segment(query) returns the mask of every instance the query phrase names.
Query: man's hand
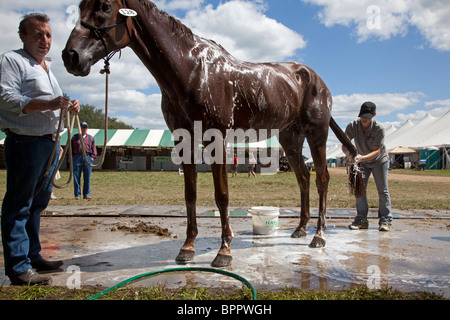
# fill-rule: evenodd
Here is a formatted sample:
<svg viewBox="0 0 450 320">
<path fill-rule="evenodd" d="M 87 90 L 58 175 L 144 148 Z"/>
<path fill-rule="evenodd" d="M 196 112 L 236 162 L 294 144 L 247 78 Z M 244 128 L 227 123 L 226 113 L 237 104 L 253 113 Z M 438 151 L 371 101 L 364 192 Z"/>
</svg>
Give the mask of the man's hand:
<svg viewBox="0 0 450 320">
<path fill-rule="evenodd" d="M 69 111 L 73 113 L 74 114 L 78 114 L 80 112 L 81 108 L 78 100 L 76 99 L 71 101 L 70 102 Z"/>
<path fill-rule="evenodd" d="M 48 104 L 48 109 L 55 111 L 55 110 L 67 108 L 69 105 L 69 99 L 66 97 L 61 96 L 59 97 L 58 97 L 49 101 Z"/>
<path fill-rule="evenodd" d="M 36 112 L 42 112 L 47 110 L 51 110 L 54 111 L 59 110 L 59 109 L 64 111 L 69 105 L 69 99 L 65 97 L 61 96 L 51 100 L 32 99 L 25 107 L 24 107 L 22 111 L 24 114 L 28 114 Z"/>
<path fill-rule="evenodd" d="M 355 164 L 358 164 L 364 161 L 364 156 L 363 156 L 359 154 L 355 157 Z"/>
</svg>

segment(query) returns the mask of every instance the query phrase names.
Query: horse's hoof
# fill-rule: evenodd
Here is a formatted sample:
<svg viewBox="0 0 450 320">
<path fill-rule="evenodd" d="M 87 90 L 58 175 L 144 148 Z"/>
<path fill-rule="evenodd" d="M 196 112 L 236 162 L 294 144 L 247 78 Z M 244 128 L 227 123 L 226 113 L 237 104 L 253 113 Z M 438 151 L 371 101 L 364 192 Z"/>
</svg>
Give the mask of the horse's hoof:
<svg viewBox="0 0 450 320">
<path fill-rule="evenodd" d="M 181 264 L 185 264 L 194 260 L 195 252 L 196 251 L 186 250 L 181 249 L 176 259 L 176 263 Z"/>
<path fill-rule="evenodd" d="M 325 247 L 326 243 L 325 239 L 319 236 L 315 235 L 312 241 L 309 246 L 309 247 L 314 248 L 320 248 Z"/>
<path fill-rule="evenodd" d="M 293 238 L 302 238 L 307 236 L 307 233 L 304 231 L 300 229 L 298 229 L 294 231 L 291 236 Z"/>
<path fill-rule="evenodd" d="M 232 258 L 232 256 L 218 254 L 212 263 L 211 266 L 215 268 L 223 268 L 231 266 Z"/>
</svg>

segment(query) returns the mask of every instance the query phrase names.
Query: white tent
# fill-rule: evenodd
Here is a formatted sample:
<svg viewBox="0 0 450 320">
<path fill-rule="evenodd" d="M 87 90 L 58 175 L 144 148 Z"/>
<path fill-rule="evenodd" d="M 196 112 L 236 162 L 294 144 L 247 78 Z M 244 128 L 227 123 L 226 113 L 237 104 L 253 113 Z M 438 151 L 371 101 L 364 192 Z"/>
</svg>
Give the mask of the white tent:
<svg viewBox="0 0 450 320">
<path fill-rule="evenodd" d="M 345 157 L 345 155 L 342 151 L 342 146 L 341 144 L 337 144 L 327 149 L 327 159 L 340 158 Z M 390 136 L 397 131 L 399 131 L 395 128 L 396 127 L 392 125 L 387 129 L 385 131 L 386 138 Z M 312 162 L 312 159 L 310 159 L 310 162 Z M 413 125 L 412 122 L 411 125 Z"/>
<path fill-rule="evenodd" d="M 440 148 L 450 148 L 450 109 L 443 117 L 439 118 L 435 118 L 434 122 L 429 126 L 426 130 L 416 137 L 417 138 L 416 145 L 413 144 L 409 147 L 419 147 L 432 146 Z"/>
<path fill-rule="evenodd" d="M 388 153 L 391 155 L 404 155 L 409 154 L 416 153 L 416 150 L 410 148 L 399 146 L 393 149 L 388 150 Z"/>
<path fill-rule="evenodd" d="M 446 114 L 441 117 L 434 117 L 428 114 L 420 121 L 416 124 L 409 120 L 407 121 L 398 129 L 393 126 L 391 126 L 385 130 L 386 135 L 385 140 L 385 145 L 388 150 L 392 150 L 399 147 L 413 149 L 417 152 L 424 148 L 432 147 L 443 148 L 450 148 L 450 109 Z M 341 149 L 341 144 L 330 147 L 327 151 L 327 159 L 340 158 L 345 156 Z"/>
<path fill-rule="evenodd" d="M 401 135 L 398 135 L 394 138 L 386 139 L 385 143 L 388 150 L 394 148 L 398 146 L 407 147 L 425 147 L 431 145 L 421 145 L 420 142 L 422 135 L 426 134 L 427 130 L 432 127 L 433 123 L 436 122 L 436 118 L 428 114 L 421 120 L 421 121 L 407 130 L 403 131 Z"/>
<path fill-rule="evenodd" d="M 385 136 L 388 137 L 390 136 L 397 131 L 397 128 L 393 125 L 392 125 L 387 129 L 385 131 Z"/>
<path fill-rule="evenodd" d="M 403 136 L 403 134 L 409 130 L 413 127 L 414 127 L 414 123 L 412 121 L 408 120 L 398 129 L 389 136 L 385 138 L 385 143 L 387 144 L 388 141 L 394 141 L 394 140 L 399 138 L 399 137 Z M 388 148 L 389 150 L 389 147 Z"/>
</svg>

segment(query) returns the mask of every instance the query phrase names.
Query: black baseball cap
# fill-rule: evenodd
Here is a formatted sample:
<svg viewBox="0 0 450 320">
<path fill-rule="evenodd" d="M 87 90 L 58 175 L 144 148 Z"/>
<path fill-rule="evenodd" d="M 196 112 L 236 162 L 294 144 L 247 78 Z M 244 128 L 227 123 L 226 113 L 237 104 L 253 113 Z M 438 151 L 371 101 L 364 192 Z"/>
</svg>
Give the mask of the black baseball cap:
<svg viewBox="0 0 450 320">
<path fill-rule="evenodd" d="M 368 119 L 372 119 L 375 116 L 376 112 L 376 105 L 372 102 L 365 102 L 361 107 L 361 109 L 358 117 L 363 117 Z"/>
<path fill-rule="evenodd" d="M 88 127 L 88 123 L 86 122 L 82 122 L 81 125 L 81 127 Z"/>
</svg>

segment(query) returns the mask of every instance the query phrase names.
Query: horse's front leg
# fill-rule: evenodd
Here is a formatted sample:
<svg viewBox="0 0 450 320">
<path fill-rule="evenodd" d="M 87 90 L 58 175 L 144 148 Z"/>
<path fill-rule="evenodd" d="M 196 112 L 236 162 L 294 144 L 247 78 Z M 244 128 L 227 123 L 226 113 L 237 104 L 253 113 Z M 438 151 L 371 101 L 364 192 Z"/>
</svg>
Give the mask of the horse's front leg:
<svg viewBox="0 0 450 320">
<path fill-rule="evenodd" d="M 230 266 L 232 261 L 231 249 L 230 248 L 233 237 L 233 233 L 230 227 L 228 212 L 229 197 L 228 188 L 228 178 L 227 165 L 225 162 L 222 164 L 212 164 L 212 168 L 215 190 L 215 200 L 220 213 L 222 230 L 222 234 L 221 236 L 222 240 L 221 247 L 216 257 L 212 263 L 212 267 L 216 267 L 221 268 Z"/>
<path fill-rule="evenodd" d="M 198 234 L 198 230 L 196 216 L 197 178 L 197 166 L 194 164 L 183 164 L 184 177 L 185 183 L 185 198 L 187 210 L 187 230 L 186 232 L 187 238 L 176 259 L 176 262 L 181 264 L 189 262 L 194 260 L 195 253 L 194 246 L 194 242 Z"/>
<path fill-rule="evenodd" d="M 307 237 L 306 227 L 310 219 L 310 198 L 309 194 L 310 190 L 310 174 L 304 162 L 302 152 L 305 136 L 303 132 L 296 126 L 294 125 L 280 132 L 280 141 L 285 151 L 290 166 L 295 173 L 298 185 L 300 187 L 301 195 L 301 200 L 300 223 L 291 236 L 293 238 Z"/>
</svg>

